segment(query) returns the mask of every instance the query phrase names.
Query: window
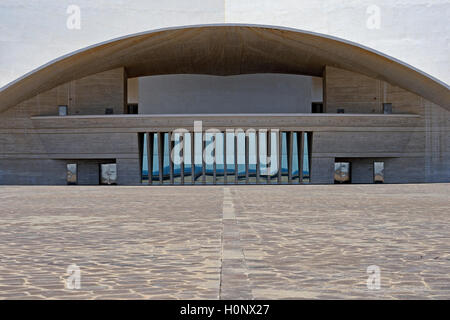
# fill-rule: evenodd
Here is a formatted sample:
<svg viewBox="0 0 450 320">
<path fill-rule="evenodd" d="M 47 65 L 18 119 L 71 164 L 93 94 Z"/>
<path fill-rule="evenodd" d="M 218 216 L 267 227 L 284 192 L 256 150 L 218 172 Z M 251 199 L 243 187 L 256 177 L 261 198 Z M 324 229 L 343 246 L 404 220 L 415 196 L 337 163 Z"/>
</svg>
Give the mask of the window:
<svg viewBox="0 0 450 320">
<path fill-rule="evenodd" d="M 106 164 L 100 164 L 100 184 L 108 185 L 112 185 L 117 183 L 117 165 L 114 163 L 110 163 Z"/>
<path fill-rule="evenodd" d="M 339 184 L 346 183 L 351 183 L 351 166 L 350 162 L 335 162 L 334 177 L 335 183 Z"/>
<path fill-rule="evenodd" d="M 67 116 L 68 114 L 68 106 L 66 105 L 62 105 L 58 106 L 58 112 L 59 116 Z"/>
<path fill-rule="evenodd" d="M 138 114 L 138 104 L 128 104 L 127 107 L 127 114 Z"/>
<path fill-rule="evenodd" d="M 383 113 L 386 114 L 392 114 L 392 103 L 383 103 Z"/>
<path fill-rule="evenodd" d="M 343 108 L 338 108 L 337 111 L 337 113 L 345 113 L 345 109 Z"/>
<path fill-rule="evenodd" d="M 323 113 L 323 103 L 319 103 L 313 102 L 312 105 L 312 113 Z"/>
<path fill-rule="evenodd" d="M 77 164 L 75 163 L 68 163 L 67 166 L 67 184 L 72 185 L 78 184 L 77 183 Z"/>
<path fill-rule="evenodd" d="M 373 175 L 374 183 L 384 183 L 384 162 L 380 162 L 378 161 L 373 163 Z"/>
<path fill-rule="evenodd" d="M 112 108 L 106 108 L 105 110 L 105 114 L 114 114 L 114 109 Z"/>
</svg>

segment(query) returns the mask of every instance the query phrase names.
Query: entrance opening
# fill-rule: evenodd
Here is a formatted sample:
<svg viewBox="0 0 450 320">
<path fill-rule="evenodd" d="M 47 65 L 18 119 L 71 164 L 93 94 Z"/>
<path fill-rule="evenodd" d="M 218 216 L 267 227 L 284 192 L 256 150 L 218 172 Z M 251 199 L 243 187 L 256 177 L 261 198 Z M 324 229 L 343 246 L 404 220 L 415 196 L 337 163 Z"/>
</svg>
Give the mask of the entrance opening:
<svg viewBox="0 0 450 320">
<path fill-rule="evenodd" d="M 141 175 L 143 184 L 290 184 L 310 183 L 312 133 L 308 132 L 259 129 L 250 129 L 246 131 L 240 130 L 207 130 L 203 132 L 193 132 L 185 131 L 140 133 Z"/>
</svg>

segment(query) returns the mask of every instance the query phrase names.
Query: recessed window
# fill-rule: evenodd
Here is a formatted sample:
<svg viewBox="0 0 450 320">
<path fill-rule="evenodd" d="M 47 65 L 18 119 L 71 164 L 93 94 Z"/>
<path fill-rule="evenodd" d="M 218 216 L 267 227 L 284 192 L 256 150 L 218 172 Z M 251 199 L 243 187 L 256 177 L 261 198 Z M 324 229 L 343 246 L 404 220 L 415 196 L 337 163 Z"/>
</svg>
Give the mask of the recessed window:
<svg viewBox="0 0 450 320">
<path fill-rule="evenodd" d="M 127 107 L 127 114 L 138 114 L 138 104 L 128 104 Z"/>
<path fill-rule="evenodd" d="M 384 183 L 384 162 L 374 162 L 373 167 L 373 175 L 374 183 Z"/>
<path fill-rule="evenodd" d="M 313 101 L 312 106 L 312 113 L 323 113 L 323 103 L 314 103 Z"/>
<path fill-rule="evenodd" d="M 117 165 L 114 163 L 110 163 L 108 164 L 100 164 L 100 183 L 103 184 L 108 185 L 112 185 L 117 183 Z"/>
<path fill-rule="evenodd" d="M 337 111 L 337 113 L 345 113 L 345 110 L 342 108 L 338 108 Z"/>
<path fill-rule="evenodd" d="M 392 103 L 383 103 L 383 113 L 386 114 L 392 114 Z"/>
<path fill-rule="evenodd" d="M 67 116 L 68 114 L 68 106 L 66 105 L 59 105 L 58 108 L 58 115 L 61 116 Z"/>
<path fill-rule="evenodd" d="M 350 162 L 335 162 L 334 175 L 334 179 L 335 183 L 340 184 L 347 183 L 351 183 L 351 166 Z"/>
<path fill-rule="evenodd" d="M 77 164 L 75 163 L 68 163 L 67 166 L 67 184 L 72 185 L 78 184 L 77 183 Z"/>
</svg>

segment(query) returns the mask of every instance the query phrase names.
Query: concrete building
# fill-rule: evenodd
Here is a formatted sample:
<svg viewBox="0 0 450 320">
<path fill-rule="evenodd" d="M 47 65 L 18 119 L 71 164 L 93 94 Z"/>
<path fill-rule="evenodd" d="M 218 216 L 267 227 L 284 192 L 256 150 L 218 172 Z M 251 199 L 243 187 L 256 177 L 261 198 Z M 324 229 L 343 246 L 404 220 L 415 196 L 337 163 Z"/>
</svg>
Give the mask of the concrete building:
<svg viewBox="0 0 450 320">
<path fill-rule="evenodd" d="M 219 24 L 161 29 L 123 37 L 86 48 L 53 61 L 2 88 L 0 92 L 0 184 L 203 184 L 207 183 L 280 184 L 450 182 L 450 146 L 449 131 L 450 91 L 448 85 L 396 59 L 361 45 L 326 35 L 280 27 L 237 24 Z"/>
</svg>

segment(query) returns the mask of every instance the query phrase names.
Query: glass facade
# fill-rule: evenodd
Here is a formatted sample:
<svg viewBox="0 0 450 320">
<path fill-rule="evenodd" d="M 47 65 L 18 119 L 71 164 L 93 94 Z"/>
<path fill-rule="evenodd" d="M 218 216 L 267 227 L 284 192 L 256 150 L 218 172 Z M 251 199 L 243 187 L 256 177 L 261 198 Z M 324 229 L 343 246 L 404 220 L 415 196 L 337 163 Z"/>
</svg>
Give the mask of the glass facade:
<svg viewBox="0 0 450 320">
<path fill-rule="evenodd" d="M 308 132 L 268 130 L 267 129 L 253 130 L 240 130 L 193 132 L 184 131 L 147 133 L 140 134 L 140 143 L 142 183 L 147 184 L 291 184 L 308 183 L 310 175 L 312 133 Z"/>
</svg>

